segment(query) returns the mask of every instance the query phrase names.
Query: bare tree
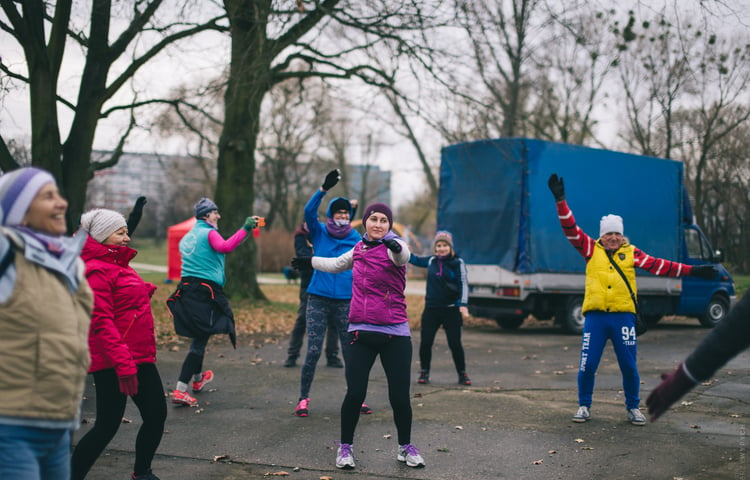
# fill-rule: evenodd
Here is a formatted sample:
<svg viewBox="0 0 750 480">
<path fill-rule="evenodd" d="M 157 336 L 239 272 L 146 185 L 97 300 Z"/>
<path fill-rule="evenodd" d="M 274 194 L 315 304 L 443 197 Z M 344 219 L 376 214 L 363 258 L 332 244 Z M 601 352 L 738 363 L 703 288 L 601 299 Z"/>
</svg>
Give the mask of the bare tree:
<svg viewBox="0 0 750 480">
<path fill-rule="evenodd" d="M 69 202 L 67 221 L 69 229 L 74 229 L 84 206 L 87 183 L 95 171 L 116 164 L 121 154 L 128 135 L 136 123 L 133 113 L 130 124 L 111 157 L 101 162 L 92 161 L 92 148 L 98 121 L 118 111 L 128 111 L 149 103 L 152 99 L 136 101 L 124 105 L 111 103 L 118 92 L 146 65 L 168 46 L 204 31 L 226 29 L 220 25 L 222 14 L 203 22 L 175 21 L 163 24 L 156 14 L 162 6 L 163 0 L 134 2 L 130 10 L 110 0 L 93 0 L 87 5 L 66 0 L 51 2 L 40 0 L 0 0 L 5 18 L 0 19 L 0 29 L 24 49 L 26 72 L 19 72 L 0 62 L 0 70 L 8 76 L 28 85 L 31 116 L 31 141 L 32 163 L 53 172 Z M 85 61 L 80 78 L 77 97 L 73 100 L 63 97 L 58 84 L 66 47 L 70 40 L 84 52 Z M 73 111 L 73 119 L 66 139 L 62 141 L 57 110 L 60 105 Z M 78 27 L 71 16 L 74 7 L 89 10 L 89 19 Z M 2 168 L 19 166 L 6 150 L 0 150 Z M 115 32 L 113 28 L 114 17 L 124 19 L 122 30 Z"/>
<path fill-rule="evenodd" d="M 419 44 L 420 32 L 432 25 L 441 7 L 441 1 L 416 0 L 406 3 L 396 0 L 349 1 L 339 0 L 273 2 L 269 0 L 225 0 L 224 5 L 229 18 L 232 43 L 229 77 L 225 97 L 225 121 L 219 144 L 217 189 L 217 203 L 223 206 L 229 224 L 241 224 L 241 218 L 249 212 L 254 199 L 255 153 L 257 148 L 262 103 L 267 93 L 276 85 L 291 78 L 303 79 L 313 77 L 336 79 L 357 78 L 366 85 L 381 87 L 391 84 L 386 72 L 373 68 L 367 58 L 374 49 L 389 51 L 395 63 L 407 58 L 418 60 L 430 54 L 427 46 Z M 240 247 L 241 253 L 227 259 L 227 275 L 234 279 L 229 285 L 229 294 L 261 296 L 255 275 L 255 244 L 247 242 Z M 296 68 L 297 62 L 304 63 L 304 70 Z"/>
</svg>

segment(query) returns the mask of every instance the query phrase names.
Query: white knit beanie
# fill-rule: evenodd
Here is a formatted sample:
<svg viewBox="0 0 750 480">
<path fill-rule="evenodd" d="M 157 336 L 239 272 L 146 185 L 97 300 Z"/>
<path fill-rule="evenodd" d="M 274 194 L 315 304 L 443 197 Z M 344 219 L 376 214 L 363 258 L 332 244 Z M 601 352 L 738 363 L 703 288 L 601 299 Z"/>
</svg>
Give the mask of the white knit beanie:
<svg viewBox="0 0 750 480">
<path fill-rule="evenodd" d="M 621 216 L 610 214 L 601 218 L 600 225 L 600 232 L 599 236 L 601 237 L 608 233 L 614 232 L 624 234 L 623 220 Z"/>
<path fill-rule="evenodd" d="M 115 211 L 107 209 L 94 209 L 84 213 L 81 217 L 81 227 L 93 237 L 97 242 L 102 243 L 112 234 L 121 228 L 128 226 L 123 215 Z"/>
</svg>

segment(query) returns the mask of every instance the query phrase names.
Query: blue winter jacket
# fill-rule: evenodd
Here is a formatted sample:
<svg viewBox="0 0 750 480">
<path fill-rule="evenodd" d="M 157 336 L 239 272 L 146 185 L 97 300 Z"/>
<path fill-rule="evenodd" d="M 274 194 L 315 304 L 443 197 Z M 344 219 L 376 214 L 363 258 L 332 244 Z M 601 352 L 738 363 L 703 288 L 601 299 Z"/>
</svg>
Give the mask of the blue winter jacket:
<svg viewBox="0 0 750 480">
<path fill-rule="evenodd" d="M 337 239 L 329 234 L 324 223 L 318 222 L 318 209 L 326 192 L 318 190 L 307 203 L 304 210 L 304 218 L 310 232 L 310 237 L 315 256 L 326 257 L 336 257 L 352 249 L 356 243 L 361 240 L 361 235 L 353 228 L 345 238 Z M 332 299 L 349 300 L 352 295 L 352 271 L 348 270 L 340 273 L 331 273 L 315 270 L 307 290 L 308 293 Z M 338 197 L 330 201 L 327 210 L 327 216 L 331 218 L 330 206 Z"/>
</svg>

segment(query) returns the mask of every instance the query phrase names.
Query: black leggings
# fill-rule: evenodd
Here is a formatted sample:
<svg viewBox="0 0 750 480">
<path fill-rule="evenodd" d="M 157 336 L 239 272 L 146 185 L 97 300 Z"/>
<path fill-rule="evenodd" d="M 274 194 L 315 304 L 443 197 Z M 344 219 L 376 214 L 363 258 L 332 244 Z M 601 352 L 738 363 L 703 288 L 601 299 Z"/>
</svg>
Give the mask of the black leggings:
<svg viewBox="0 0 750 480">
<path fill-rule="evenodd" d="M 421 334 L 419 350 L 420 362 L 422 370 L 430 370 L 433 344 L 437 332 L 442 324 L 446 334 L 447 340 L 453 359 L 456 370 L 460 374 L 465 372 L 465 356 L 461 341 L 463 320 L 460 311 L 458 307 L 426 307 L 423 312 L 421 320 Z"/>
<path fill-rule="evenodd" d="M 357 423 L 359 419 L 361 406 L 366 397 L 370 371 L 377 356 L 380 355 L 380 359 L 387 378 L 389 398 L 397 431 L 399 445 L 411 443 L 412 411 L 410 401 L 410 368 L 412 353 L 411 338 L 406 336 L 396 336 L 364 331 L 358 331 L 349 333 L 349 339 L 343 349 L 345 361 L 345 373 L 347 385 L 347 392 L 341 407 L 341 443 L 352 444 Z"/>
<path fill-rule="evenodd" d="M 120 392 L 118 380 L 114 368 L 93 372 L 96 396 L 96 421 L 91 430 L 79 440 L 71 458 L 72 480 L 80 480 L 85 478 L 90 469 L 116 433 L 122 421 L 128 397 Z M 155 364 L 147 363 L 138 366 L 138 393 L 132 397 L 140 413 L 143 422 L 136 437 L 134 473 L 140 476 L 148 471 L 163 434 L 167 411 L 166 402 L 162 382 Z"/>
</svg>

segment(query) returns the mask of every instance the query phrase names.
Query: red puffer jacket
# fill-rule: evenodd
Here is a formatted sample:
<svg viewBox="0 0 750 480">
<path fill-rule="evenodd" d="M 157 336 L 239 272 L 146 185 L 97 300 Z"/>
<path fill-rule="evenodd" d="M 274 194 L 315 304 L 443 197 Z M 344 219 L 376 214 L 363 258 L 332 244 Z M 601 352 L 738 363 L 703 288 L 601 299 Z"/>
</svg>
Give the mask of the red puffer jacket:
<svg viewBox="0 0 750 480">
<path fill-rule="evenodd" d="M 156 362 L 156 350 L 153 318 L 150 303 L 150 298 L 156 289 L 155 285 L 143 281 L 140 277 L 128 264 L 137 253 L 133 248 L 121 246 L 103 245 L 89 236 L 80 256 L 86 264 L 86 276 L 90 286 L 94 293 L 94 306 L 88 340 L 91 358 L 90 372 L 111 368 L 115 368 L 118 376 L 132 375 L 137 373 L 137 364 Z"/>
</svg>

